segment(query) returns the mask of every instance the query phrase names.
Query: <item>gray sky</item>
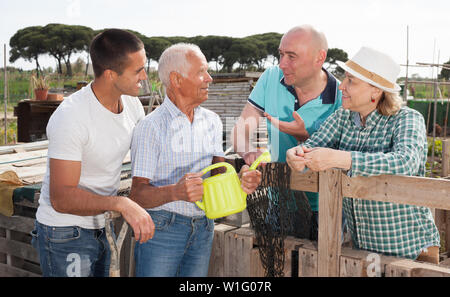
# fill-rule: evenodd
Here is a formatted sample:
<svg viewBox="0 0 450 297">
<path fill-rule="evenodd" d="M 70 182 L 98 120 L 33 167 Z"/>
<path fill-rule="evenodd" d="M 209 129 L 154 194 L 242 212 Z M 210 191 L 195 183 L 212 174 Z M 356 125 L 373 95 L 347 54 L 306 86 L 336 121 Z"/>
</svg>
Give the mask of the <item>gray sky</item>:
<svg viewBox="0 0 450 297">
<path fill-rule="evenodd" d="M 3 68 L 3 44 L 9 45 L 9 39 L 20 29 L 30 26 L 57 23 L 89 26 L 94 29 L 110 28 L 114 27 L 135 30 L 147 36 L 180 36 L 217 35 L 243 37 L 254 34 L 270 32 L 284 33 L 293 26 L 309 23 L 324 31 L 328 39 L 329 46 L 343 49 L 352 57 L 361 46 L 369 46 L 385 52 L 390 55 L 400 64 L 406 64 L 406 32 L 409 25 L 409 63 L 424 62 L 438 62 L 442 63 L 450 60 L 450 0 L 324 0 L 320 1 L 290 0 L 277 1 L 257 0 L 228 0 L 224 1 L 206 0 L 127 0 L 42 0 L 36 1 L 14 0 L 0 0 L 0 22 L 1 64 Z M 409 76 L 415 73 L 425 76 L 431 76 L 432 72 L 431 68 L 409 68 Z M 12 65 L 28 69 L 34 68 L 34 64 L 26 62 L 21 59 Z M 53 59 L 44 57 L 39 60 L 45 67 L 49 66 L 56 67 Z M 401 75 L 405 75 L 405 67 L 402 67 Z"/>
</svg>

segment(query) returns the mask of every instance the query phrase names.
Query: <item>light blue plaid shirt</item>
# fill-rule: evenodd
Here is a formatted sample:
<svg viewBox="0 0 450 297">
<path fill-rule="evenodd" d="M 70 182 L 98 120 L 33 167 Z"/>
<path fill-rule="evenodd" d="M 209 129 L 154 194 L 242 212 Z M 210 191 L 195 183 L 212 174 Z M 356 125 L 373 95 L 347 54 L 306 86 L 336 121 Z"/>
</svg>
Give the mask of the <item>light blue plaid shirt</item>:
<svg viewBox="0 0 450 297">
<path fill-rule="evenodd" d="M 151 185 L 158 187 L 177 183 L 186 173 L 199 172 L 211 164 L 214 156 L 225 157 L 222 145 L 222 122 L 217 114 L 200 106 L 194 109 L 194 119 L 192 124 L 185 114 L 180 111 L 166 95 L 163 104 L 139 122 L 134 131 L 131 148 L 132 175 L 149 179 Z M 197 216 L 205 216 L 204 212 L 193 203 L 184 201 L 174 201 L 154 208 L 151 210 L 166 210 L 190 217 Z"/>
</svg>

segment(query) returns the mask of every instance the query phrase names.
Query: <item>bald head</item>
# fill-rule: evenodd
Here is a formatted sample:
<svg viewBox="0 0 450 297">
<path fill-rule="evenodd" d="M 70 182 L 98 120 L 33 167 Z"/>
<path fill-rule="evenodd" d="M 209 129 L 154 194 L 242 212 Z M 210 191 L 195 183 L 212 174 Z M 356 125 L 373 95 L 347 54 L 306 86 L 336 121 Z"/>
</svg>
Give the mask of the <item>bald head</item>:
<svg viewBox="0 0 450 297">
<path fill-rule="evenodd" d="M 303 25 L 291 29 L 282 37 L 279 48 L 280 60 L 279 66 L 284 75 L 285 83 L 289 85 L 294 85 L 299 88 L 309 85 L 318 84 L 322 82 L 324 75 L 322 68 L 326 59 L 328 47 L 325 35 L 309 25 Z"/>
<path fill-rule="evenodd" d="M 328 45 L 327 40 L 324 33 L 317 30 L 313 27 L 309 25 L 302 25 L 291 28 L 288 32 L 283 35 L 283 39 L 288 36 L 291 37 L 297 37 L 304 42 L 309 44 L 313 50 L 324 50 L 326 53 L 328 50 Z"/>
</svg>

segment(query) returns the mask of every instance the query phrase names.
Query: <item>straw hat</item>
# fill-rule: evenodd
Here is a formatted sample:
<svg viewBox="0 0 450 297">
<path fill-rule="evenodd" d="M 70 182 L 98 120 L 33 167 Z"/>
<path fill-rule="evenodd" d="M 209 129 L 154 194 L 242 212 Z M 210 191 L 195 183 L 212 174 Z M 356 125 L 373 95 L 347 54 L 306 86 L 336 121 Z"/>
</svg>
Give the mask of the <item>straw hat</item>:
<svg viewBox="0 0 450 297">
<path fill-rule="evenodd" d="M 387 55 L 376 50 L 366 47 L 362 47 L 353 58 L 344 63 L 337 60 L 337 64 L 347 72 L 364 81 L 387 92 L 392 93 L 399 91 L 402 88 L 395 82 L 400 72 L 400 66 L 391 58 Z"/>
</svg>

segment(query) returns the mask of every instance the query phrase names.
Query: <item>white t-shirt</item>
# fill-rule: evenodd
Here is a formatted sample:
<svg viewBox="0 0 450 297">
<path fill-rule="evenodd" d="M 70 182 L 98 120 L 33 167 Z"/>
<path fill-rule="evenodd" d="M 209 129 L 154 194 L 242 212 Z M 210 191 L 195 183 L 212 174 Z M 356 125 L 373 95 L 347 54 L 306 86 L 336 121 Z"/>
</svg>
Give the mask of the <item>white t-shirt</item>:
<svg viewBox="0 0 450 297">
<path fill-rule="evenodd" d="M 47 136 L 49 141 L 48 152 L 47 170 L 43 181 L 36 218 L 40 223 L 51 226 L 78 226 L 89 229 L 103 228 L 105 224 L 104 215 L 100 214 L 95 216 L 80 216 L 56 212 L 51 204 L 49 186 L 50 181 L 49 174 L 49 158 L 74 161 L 81 161 L 81 175 L 78 187 L 102 196 L 112 196 L 116 194 L 120 184 L 120 175 L 123 161 L 130 147 L 133 130 L 136 125 L 145 115 L 141 102 L 138 98 L 124 95 L 120 97 L 124 110 L 119 114 L 115 114 L 104 107 L 96 98 L 90 84 L 64 100 L 52 115 L 46 128 Z"/>
</svg>

